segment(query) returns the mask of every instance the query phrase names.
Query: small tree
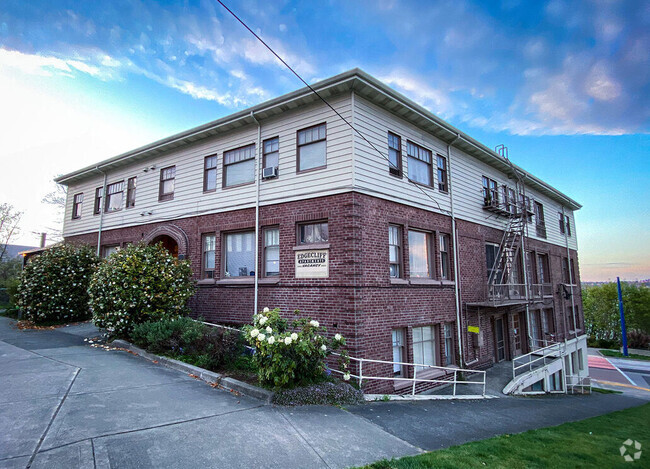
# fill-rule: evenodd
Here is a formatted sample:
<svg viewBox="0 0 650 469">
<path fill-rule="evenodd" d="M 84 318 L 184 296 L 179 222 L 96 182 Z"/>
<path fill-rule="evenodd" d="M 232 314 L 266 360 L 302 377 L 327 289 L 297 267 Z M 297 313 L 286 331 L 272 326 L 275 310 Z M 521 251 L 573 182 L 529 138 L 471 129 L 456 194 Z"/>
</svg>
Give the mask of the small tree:
<svg viewBox="0 0 650 469">
<path fill-rule="evenodd" d="M 0 263 L 4 260 L 7 249 L 7 246 L 16 235 L 18 235 L 19 231 L 18 225 L 22 216 L 22 212 L 16 211 L 12 205 L 3 202 L 0 206 Z"/>
<path fill-rule="evenodd" d="M 37 323 L 69 322 L 90 318 L 87 289 L 93 273 L 100 260 L 90 246 L 78 246 L 62 244 L 49 248 L 25 266 L 20 278 L 17 296 L 18 305 L 27 319 Z"/>
<path fill-rule="evenodd" d="M 345 344 L 345 340 L 339 333 L 329 340 L 322 335 L 327 331 L 318 322 L 309 318 L 302 317 L 290 323 L 279 315 L 279 309 L 270 310 L 266 307 L 263 312 L 255 315 L 253 325 L 244 326 L 243 330 L 248 343 L 256 349 L 255 360 L 258 366 L 260 383 L 277 388 L 288 388 L 316 383 L 323 380 L 325 371 L 324 359 Z M 351 379 L 348 369 L 349 361 L 348 353 L 341 350 L 340 366 L 345 372 L 343 376 L 345 380 Z"/>
<path fill-rule="evenodd" d="M 179 261 L 159 244 L 153 246 L 141 244 L 133 244 L 113 254 L 100 265 L 92 279 L 89 286 L 90 304 L 95 324 L 108 330 L 112 335 L 129 336 L 134 325 L 149 321 L 180 316 L 188 312 L 187 302 L 194 292 L 194 285 L 189 261 Z"/>
</svg>

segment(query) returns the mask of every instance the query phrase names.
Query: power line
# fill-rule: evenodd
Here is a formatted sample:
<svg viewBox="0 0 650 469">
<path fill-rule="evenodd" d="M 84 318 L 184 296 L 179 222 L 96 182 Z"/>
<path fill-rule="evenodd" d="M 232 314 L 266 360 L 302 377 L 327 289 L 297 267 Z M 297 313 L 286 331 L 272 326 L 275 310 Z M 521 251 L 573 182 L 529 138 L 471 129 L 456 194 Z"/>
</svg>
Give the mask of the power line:
<svg viewBox="0 0 650 469">
<path fill-rule="evenodd" d="M 277 53 L 237 15 L 220 0 L 216 0 L 243 26 L 262 44 L 285 66 L 312 92 L 324 103 L 346 124 L 367 143 L 383 158 L 388 162 L 390 166 L 399 169 L 391 162 L 389 158 L 385 155 L 369 140 L 344 117 L 309 84 Z M 439 203 L 426 192 L 421 186 L 406 175 L 405 179 L 417 188 L 429 199 L 434 203 L 441 212 L 450 214 L 450 212 L 441 208 Z M 430 164 L 433 165 L 433 153 L 432 160 Z M 401 159 L 401 151 L 400 156 Z"/>
</svg>

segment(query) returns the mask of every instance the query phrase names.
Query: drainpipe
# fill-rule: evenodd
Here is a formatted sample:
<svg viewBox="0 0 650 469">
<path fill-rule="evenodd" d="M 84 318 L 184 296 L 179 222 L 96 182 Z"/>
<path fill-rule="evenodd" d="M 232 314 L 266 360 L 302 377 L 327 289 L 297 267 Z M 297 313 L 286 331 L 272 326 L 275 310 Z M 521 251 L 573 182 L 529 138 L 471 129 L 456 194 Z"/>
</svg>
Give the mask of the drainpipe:
<svg viewBox="0 0 650 469">
<path fill-rule="evenodd" d="M 565 217 L 564 206 L 562 206 L 562 222 L 565 226 L 564 235 L 567 254 L 567 266 L 570 284 L 571 294 L 572 311 L 574 328 L 574 338 L 577 337 L 577 326 L 575 310 L 575 302 L 573 284 L 574 286 L 574 281 L 571 268 L 571 258 L 568 240 L 568 235 L 565 222 Z"/>
<path fill-rule="evenodd" d="M 447 144 L 447 154 L 448 178 L 450 201 L 450 209 L 451 213 L 452 229 L 454 252 L 454 265 L 455 281 L 454 283 L 457 331 L 460 360 L 459 366 L 462 368 L 465 361 L 465 357 L 463 349 L 461 315 L 460 286 L 459 257 L 459 251 L 457 230 L 456 223 L 453 200 L 452 174 L 451 163 L 451 147 L 460 137 L 458 133 L 453 140 Z"/>
<path fill-rule="evenodd" d="M 107 175 L 107 173 L 98 168 L 100 167 L 96 166 L 96 170 L 102 173 L 104 176 L 102 192 L 102 196 L 101 203 L 99 208 L 100 212 L 99 226 L 98 230 L 97 249 L 97 256 L 101 256 L 101 240 L 103 224 L 104 210 L 104 206 L 106 202 Z M 94 198 L 93 203 L 94 205 Z"/>
<path fill-rule="evenodd" d="M 260 156 L 262 151 L 261 144 L 261 126 L 259 122 L 255 117 L 253 111 L 251 111 L 250 117 L 256 122 L 258 129 L 255 164 L 255 191 L 256 195 L 255 200 L 255 254 L 254 297 L 254 309 L 253 314 L 258 313 L 259 271 L 259 237 L 260 233 L 259 226 L 260 185 Z"/>
</svg>

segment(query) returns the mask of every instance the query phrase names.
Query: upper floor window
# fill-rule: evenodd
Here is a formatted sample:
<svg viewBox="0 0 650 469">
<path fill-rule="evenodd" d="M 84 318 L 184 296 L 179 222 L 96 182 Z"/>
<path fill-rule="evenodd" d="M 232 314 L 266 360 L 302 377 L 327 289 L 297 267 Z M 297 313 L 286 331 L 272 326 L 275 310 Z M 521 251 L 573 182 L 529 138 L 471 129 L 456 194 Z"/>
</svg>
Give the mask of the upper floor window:
<svg viewBox="0 0 650 469">
<path fill-rule="evenodd" d="M 225 236 L 225 252 L 224 261 L 225 267 L 224 271 L 226 277 L 245 277 L 254 275 L 255 269 L 255 231 L 246 231 L 248 232 L 227 233 Z"/>
<path fill-rule="evenodd" d="M 297 136 L 297 171 L 302 171 L 312 169 L 321 168 L 326 166 L 326 123 L 321 124 L 298 131 Z"/>
<path fill-rule="evenodd" d="M 569 216 L 565 215 L 565 222 L 566 232 L 567 236 L 571 236 L 571 227 L 570 220 Z"/>
<path fill-rule="evenodd" d="M 299 244 L 308 244 L 327 243 L 329 240 L 328 222 L 320 222 L 318 223 L 299 224 L 298 235 L 299 233 Z"/>
<path fill-rule="evenodd" d="M 280 243 L 279 236 L 279 228 L 275 227 L 273 228 L 268 228 L 264 230 L 264 252 L 263 256 L 264 266 L 264 277 L 278 276 L 279 274 Z"/>
<path fill-rule="evenodd" d="M 389 260 L 390 278 L 400 278 L 402 275 L 401 261 L 402 257 L 402 244 L 401 227 L 394 225 L 389 225 L 388 239 L 389 243 Z"/>
<path fill-rule="evenodd" d="M 532 212 L 532 208 L 531 201 L 530 197 L 526 196 L 525 195 L 520 193 L 519 196 L 519 203 L 521 208 L 525 213 L 526 217 L 525 217 L 528 223 L 532 223 L 532 219 L 529 213 L 530 212 Z"/>
<path fill-rule="evenodd" d="M 132 177 L 128 179 L 127 186 L 127 193 L 126 208 L 130 208 L 135 206 L 136 189 L 137 177 Z"/>
<path fill-rule="evenodd" d="M 224 152 L 224 166 L 223 187 L 227 187 L 254 182 L 255 178 L 255 145 L 251 144 L 240 148 Z"/>
<path fill-rule="evenodd" d="M 437 155 L 437 170 L 438 186 L 438 190 L 444 192 L 448 192 L 448 185 L 447 166 L 447 162 L 446 158 L 440 155 Z"/>
<path fill-rule="evenodd" d="M 122 209 L 123 203 L 123 192 L 124 182 L 120 181 L 115 183 L 108 185 L 106 194 L 105 209 L 106 212 L 118 211 Z"/>
<path fill-rule="evenodd" d="M 273 167 L 277 168 L 279 165 L 279 137 L 268 139 L 263 142 L 263 167 L 266 168 Z"/>
<path fill-rule="evenodd" d="M 441 275 L 441 279 L 446 280 L 451 280 L 450 251 L 450 236 L 447 234 L 439 234 L 439 242 Z"/>
<path fill-rule="evenodd" d="M 512 214 L 517 214 L 517 202 L 516 193 L 514 189 L 504 186 L 505 202 L 507 211 Z"/>
<path fill-rule="evenodd" d="M 543 204 L 539 202 L 534 202 L 534 211 L 536 223 L 536 232 L 537 236 L 541 237 L 546 238 L 546 229 L 545 224 Z"/>
<path fill-rule="evenodd" d="M 431 151 L 409 141 L 407 144 L 408 166 L 408 175 L 410 179 L 416 182 L 430 186 L 433 186 L 432 181 L 432 155 Z"/>
<path fill-rule="evenodd" d="M 559 226 L 560 232 L 561 234 L 565 234 L 565 230 L 564 215 L 561 213 L 563 212 L 558 212 Z"/>
<path fill-rule="evenodd" d="M 159 198 L 159 201 L 173 200 L 174 196 L 175 184 L 176 169 L 175 165 L 160 170 Z"/>
<path fill-rule="evenodd" d="M 498 205 L 499 199 L 498 186 L 496 181 L 485 176 L 483 176 L 482 179 L 483 193 L 484 201 L 486 205 Z"/>
<path fill-rule="evenodd" d="M 214 233 L 202 234 L 202 269 L 201 278 L 206 279 L 210 279 L 214 278 L 216 243 L 216 236 Z"/>
<path fill-rule="evenodd" d="M 563 256 L 562 261 L 562 273 L 563 283 L 568 284 L 572 284 L 571 280 L 569 263 L 569 259 Z"/>
<path fill-rule="evenodd" d="M 549 258 L 547 254 L 537 254 L 537 279 L 538 283 L 543 284 L 550 284 L 551 282 L 550 275 Z"/>
<path fill-rule="evenodd" d="M 205 192 L 212 191 L 216 190 L 217 182 L 217 155 L 212 155 L 205 157 L 204 162 L 204 167 L 203 190 Z"/>
<path fill-rule="evenodd" d="M 95 196 L 93 213 L 96 215 L 101 213 L 102 205 L 102 199 L 103 187 L 98 187 L 95 192 Z"/>
<path fill-rule="evenodd" d="M 487 276 L 488 280 L 491 278 L 495 279 L 493 283 L 500 284 L 502 279 L 502 270 L 498 264 L 499 245 L 491 243 L 487 243 L 485 246 L 486 258 L 486 262 Z"/>
<path fill-rule="evenodd" d="M 389 174 L 401 177 L 402 175 L 402 166 L 401 143 L 401 137 L 400 137 L 390 132 L 388 134 L 388 146 L 389 168 Z"/>
<path fill-rule="evenodd" d="M 83 193 L 79 193 L 74 195 L 73 200 L 72 215 L 72 219 L 76 219 L 81 218 L 82 211 L 83 197 Z"/>
<path fill-rule="evenodd" d="M 432 277 L 430 249 L 431 244 L 430 239 L 430 233 L 420 231 L 410 230 L 408 232 L 409 253 L 410 275 L 412 277 L 424 277 L 428 278 Z"/>
</svg>

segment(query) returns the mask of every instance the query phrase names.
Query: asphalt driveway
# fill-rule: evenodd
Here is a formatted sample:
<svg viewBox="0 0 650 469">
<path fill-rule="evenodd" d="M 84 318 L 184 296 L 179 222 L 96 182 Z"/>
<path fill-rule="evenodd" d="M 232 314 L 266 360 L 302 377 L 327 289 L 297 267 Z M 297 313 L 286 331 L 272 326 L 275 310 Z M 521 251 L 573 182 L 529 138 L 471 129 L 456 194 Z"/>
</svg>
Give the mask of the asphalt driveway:
<svg viewBox="0 0 650 469">
<path fill-rule="evenodd" d="M 534 398 L 504 398 L 481 401 L 434 401 L 410 403 L 373 403 L 344 410 L 330 407 L 281 408 L 265 405 L 257 400 L 215 389 L 182 373 L 168 369 L 122 351 L 109 351 L 89 347 L 82 339 L 96 335 L 96 329 L 89 324 L 44 331 L 18 331 L 11 320 L 0 317 L 0 468 L 29 467 L 65 468 L 230 467 L 345 467 L 365 464 L 379 459 L 404 456 L 503 433 L 512 433 L 583 418 L 641 404 L 646 401 L 621 395 L 564 396 Z"/>
</svg>

